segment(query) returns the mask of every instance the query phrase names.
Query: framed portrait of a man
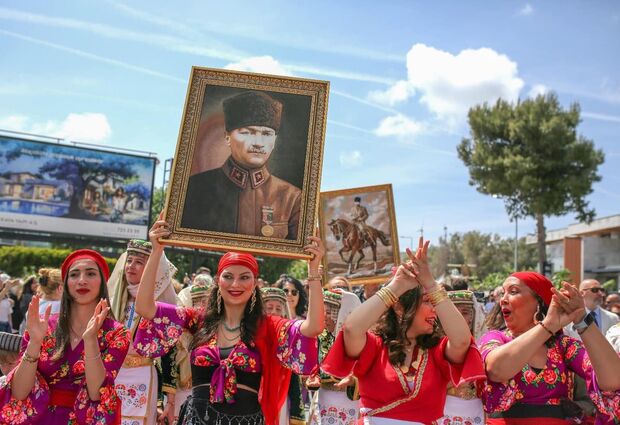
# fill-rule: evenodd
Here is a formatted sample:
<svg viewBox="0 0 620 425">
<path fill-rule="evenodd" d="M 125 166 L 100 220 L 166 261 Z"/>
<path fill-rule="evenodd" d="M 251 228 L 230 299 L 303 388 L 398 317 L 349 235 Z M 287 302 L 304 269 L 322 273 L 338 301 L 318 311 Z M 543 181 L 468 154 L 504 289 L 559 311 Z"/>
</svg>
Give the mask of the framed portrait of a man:
<svg viewBox="0 0 620 425">
<path fill-rule="evenodd" d="M 321 235 L 326 247 L 326 253 L 323 259 L 324 282 L 338 276 L 344 276 L 353 284 L 365 284 L 385 282 L 391 275 L 392 267 L 399 264 L 400 258 L 392 188 L 391 184 L 380 185 L 322 192 L 320 198 L 319 220 Z"/>
<path fill-rule="evenodd" d="M 236 250 L 290 258 L 308 258 L 303 249 L 315 229 L 325 133 L 329 82 L 322 81 L 193 67 L 190 80 L 165 206 L 165 219 L 170 224 L 172 233 L 166 244 L 221 250 Z"/>
</svg>

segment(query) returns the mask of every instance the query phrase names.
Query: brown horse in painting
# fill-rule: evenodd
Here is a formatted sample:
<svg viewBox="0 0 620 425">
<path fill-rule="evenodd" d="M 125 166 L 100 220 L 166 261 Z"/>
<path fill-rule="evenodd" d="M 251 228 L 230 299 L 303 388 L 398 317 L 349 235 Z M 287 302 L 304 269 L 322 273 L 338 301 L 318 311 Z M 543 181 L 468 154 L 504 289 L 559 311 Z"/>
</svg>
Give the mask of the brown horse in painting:
<svg viewBox="0 0 620 425">
<path fill-rule="evenodd" d="M 342 240 L 342 247 L 339 251 L 341 258 L 348 266 L 348 275 L 358 268 L 361 262 L 365 257 L 363 249 L 370 247 L 372 252 L 375 273 L 377 269 L 377 239 L 381 240 L 384 246 L 390 246 L 390 239 L 382 231 L 371 226 L 366 225 L 364 231 L 361 231 L 357 225 L 344 219 L 339 218 L 331 220 L 328 225 L 337 241 Z M 350 253 L 347 260 L 343 253 Z M 355 254 L 359 254 L 358 258 L 354 261 Z"/>
</svg>

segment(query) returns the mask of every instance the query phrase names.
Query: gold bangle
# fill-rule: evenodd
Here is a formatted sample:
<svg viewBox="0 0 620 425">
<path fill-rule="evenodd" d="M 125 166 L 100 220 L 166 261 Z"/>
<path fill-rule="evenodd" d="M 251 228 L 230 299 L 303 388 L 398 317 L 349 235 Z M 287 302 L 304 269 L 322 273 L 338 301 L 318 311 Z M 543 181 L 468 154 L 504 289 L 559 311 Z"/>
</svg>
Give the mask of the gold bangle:
<svg viewBox="0 0 620 425">
<path fill-rule="evenodd" d="M 549 336 L 554 336 L 555 334 L 549 329 L 545 326 L 543 322 L 538 322 L 539 325 L 551 335 Z"/>
<path fill-rule="evenodd" d="M 322 280 L 322 276 L 320 275 L 313 275 L 309 274 L 306 279 L 308 281 L 320 281 Z"/>
<path fill-rule="evenodd" d="M 22 359 L 30 363 L 37 363 L 40 357 L 36 357 L 36 358 L 31 356 L 26 352 L 23 353 Z"/>
<path fill-rule="evenodd" d="M 429 300 L 433 306 L 435 306 L 444 301 L 449 299 L 446 289 L 444 287 L 440 287 L 440 288 L 434 291 L 427 294 Z"/>
<path fill-rule="evenodd" d="M 388 308 L 392 307 L 395 303 L 395 300 L 391 297 L 394 297 L 394 294 L 386 288 L 382 288 L 374 295 L 377 295 L 382 301 L 386 306 Z"/>
<path fill-rule="evenodd" d="M 383 288 L 386 292 L 392 302 L 395 303 L 398 301 L 398 298 L 392 290 L 387 286 Z"/>
</svg>

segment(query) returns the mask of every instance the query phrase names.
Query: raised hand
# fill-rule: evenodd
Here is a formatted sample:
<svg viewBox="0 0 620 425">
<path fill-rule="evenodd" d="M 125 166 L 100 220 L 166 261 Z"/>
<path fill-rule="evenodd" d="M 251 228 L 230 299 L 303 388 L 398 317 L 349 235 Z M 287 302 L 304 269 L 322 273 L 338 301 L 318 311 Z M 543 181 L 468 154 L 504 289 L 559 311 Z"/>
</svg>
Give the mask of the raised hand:
<svg viewBox="0 0 620 425">
<path fill-rule="evenodd" d="M 159 240 L 162 238 L 168 237 L 171 233 L 167 222 L 163 220 L 163 211 L 159 216 L 158 220 L 154 223 L 149 231 L 149 239 L 154 249 L 161 249 L 162 245 Z"/>
<path fill-rule="evenodd" d="M 39 296 L 34 295 L 28 307 L 26 329 L 30 337 L 30 340 L 36 343 L 41 343 L 47 332 L 48 326 L 48 322 L 51 311 L 51 305 L 48 305 L 42 318 L 39 314 Z"/>
<path fill-rule="evenodd" d="M 91 340 L 96 340 L 98 332 L 107 316 L 110 310 L 107 300 L 101 299 L 97 305 L 93 314 L 87 325 L 82 337 L 84 341 Z"/>
<path fill-rule="evenodd" d="M 428 249 L 430 241 L 424 241 L 423 237 L 420 237 L 418 247 L 415 256 L 410 249 L 406 249 L 406 253 L 409 258 L 408 264 L 412 265 L 414 273 L 419 283 L 423 288 L 428 289 L 434 288 L 437 284 L 431 272 L 428 257 Z"/>
<path fill-rule="evenodd" d="M 400 290 L 396 291 L 396 294 L 399 296 L 403 293 L 409 290 L 414 289 L 419 286 L 419 282 L 417 278 L 415 273 L 414 266 L 411 262 L 407 262 L 398 266 L 395 272 L 394 276 L 392 280 L 392 284 L 397 286 Z"/>
<path fill-rule="evenodd" d="M 312 254 L 313 257 L 308 261 L 309 274 L 318 274 L 322 259 L 325 253 L 324 245 L 321 239 L 317 236 L 310 236 L 311 243 L 305 246 L 304 251 L 309 254 Z M 318 235 L 318 228 L 316 232 Z"/>
<path fill-rule="evenodd" d="M 567 282 L 562 282 L 562 288 L 559 290 L 552 288 L 552 292 L 554 293 L 554 297 L 570 320 L 569 322 L 564 324 L 565 325 L 572 322 L 578 322 L 586 315 L 585 304 L 583 298 L 579 290 L 574 286 Z"/>
</svg>

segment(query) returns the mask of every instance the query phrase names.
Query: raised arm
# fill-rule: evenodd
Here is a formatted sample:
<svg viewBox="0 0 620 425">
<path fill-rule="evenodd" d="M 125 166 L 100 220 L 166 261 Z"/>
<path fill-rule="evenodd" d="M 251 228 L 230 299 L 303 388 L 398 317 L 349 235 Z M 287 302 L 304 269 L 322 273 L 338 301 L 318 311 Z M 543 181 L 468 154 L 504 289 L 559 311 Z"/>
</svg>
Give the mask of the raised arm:
<svg viewBox="0 0 620 425">
<path fill-rule="evenodd" d="M 620 358 L 612 346 L 600 330 L 591 324 L 580 336 L 588 354 L 590 361 L 595 372 L 598 385 L 601 390 L 606 391 L 615 391 L 620 389 Z M 581 294 L 576 287 L 564 282 L 563 287 L 561 291 L 554 291 L 558 301 L 565 310 L 576 312 L 570 316 L 578 318 L 573 321 L 578 324 L 585 316 L 585 308 Z"/>
<path fill-rule="evenodd" d="M 51 310 L 51 305 L 47 306 L 45 313 L 43 317 L 39 317 L 39 297 L 35 295 L 29 303 L 26 329 L 29 337 L 27 345 L 21 361 L 15 371 L 11 386 L 12 396 L 18 400 L 22 400 L 26 399 L 34 387 L 35 383 L 37 367 L 42 343 L 48 329 L 48 322 Z"/>
<path fill-rule="evenodd" d="M 358 357 L 366 344 L 366 334 L 369 329 L 374 326 L 381 316 L 385 313 L 388 308 L 385 302 L 379 296 L 375 294 L 358 307 L 351 312 L 343 324 L 343 334 L 345 349 L 347 356 L 354 358 Z M 418 282 L 413 272 L 413 266 L 410 262 L 399 266 L 393 278 L 386 287 L 398 298 L 407 291 L 418 287 Z"/>
<path fill-rule="evenodd" d="M 485 365 L 488 378 L 492 381 L 497 382 L 506 382 L 517 374 L 545 343 L 550 337 L 550 331 L 554 334 L 565 326 L 573 321 L 572 316 L 567 313 L 560 305 L 556 295 L 554 295 L 548 310 L 547 314 L 541 323 L 543 325 L 535 325 L 527 331 L 505 344 L 492 350 L 487 356 L 485 360 Z"/>
<path fill-rule="evenodd" d="M 447 295 L 444 289 L 438 285 L 431 273 L 428 258 L 428 251 L 429 241 L 424 242 L 420 237 L 418 249 L 415 257 L 410 250 L 406 251 L 408 256 L 414 267 L 417 278 L 420 284 L 424 288 L 426 295 L 433 304 L 438 318 L 448 339 L 445 351 L 445 356 L 451 363 L 458 364 L 463 362 L 471 344 L 472 335 L 469 327 L 466 321 Z"/>
<path fill-rule="evenodd" d="M 320 238 L 313 236 L 311 238 L 311 244 L 305 247 L 305 251 L 313 255 L 312 259 L 308 262 L 308 279 L 309 297 L 307 317 L 301 325 L 300 330 L 301 334 L 307 337 L 316 337 L 324 330 L 324 310 L 323 295 L 321 283 L 321 277 L 319 272 L 319 268 L 324 252 L 323 244 Z"/>
<path fill-rule="evenodd" d="M 159 238 L 168 236 L 170 233 L 167 223 L 160 219 L 154 223 L 149 232 L 149 239 L 152 245 L 152 251 L 146 264 L 140 283 L 138 292 L 136 298 L 136 312 L 145 319 L 151 320 L 156 315 L 156 306 L 154 293 L 155 289 L 155 283 L 159 264 L 165 247 L 159 242 Z"/>
</svg>

